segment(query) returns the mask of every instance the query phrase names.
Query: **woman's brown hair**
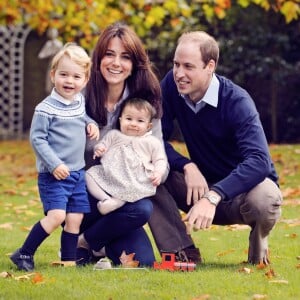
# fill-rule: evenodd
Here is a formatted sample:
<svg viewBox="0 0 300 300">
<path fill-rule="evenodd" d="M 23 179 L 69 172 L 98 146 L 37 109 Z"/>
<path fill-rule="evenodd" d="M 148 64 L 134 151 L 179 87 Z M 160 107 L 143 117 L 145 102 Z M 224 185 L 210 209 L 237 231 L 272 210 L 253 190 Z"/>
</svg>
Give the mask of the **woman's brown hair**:
<svg viewBox="0 0 300 300">
<path fill-rule="evenodd" d="M 100 126 L 105 126 L 107 123 L 107 113 L 105 106 L 107 99 L 108 90 L 106 82 L 100 71 L 100 63 L 106 52 L 109 43 L 112 38 L 117 37 L 121 40 L 132 61 L 133 66 L 132 73 L 126 80 L 126 84 L 129 90 L 128 98 L 143 98 L 150 102 L 156 109 L 157 113 L 156 117 L 160 118 L 162 114 L 161 97 L 161 93 L 159 81 L 154 72 L 148 56 L 142 42 L 135 32 L 127 25 L 120 22 L 118 22 L 106 27 L 100 35 L 92 56 L 92 67 L 90 79 L 86 88 L 86 110 L 89 116 L 95 120 Z"/>
</svg>

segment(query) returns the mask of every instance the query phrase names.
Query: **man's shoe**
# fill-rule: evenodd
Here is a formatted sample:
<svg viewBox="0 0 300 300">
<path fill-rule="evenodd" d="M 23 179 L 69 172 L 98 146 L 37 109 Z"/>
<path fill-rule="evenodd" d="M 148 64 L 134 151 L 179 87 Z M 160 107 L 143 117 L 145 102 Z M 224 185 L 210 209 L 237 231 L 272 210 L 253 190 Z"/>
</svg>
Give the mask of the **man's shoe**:
<svg viewBox="0 0 300 300">
<path fill-rule="evenodd" d="M 203 261 L 200 252 L 199 248 L 194 248 L 190 247 L 192 248 L 184 248 L 184 249 L 177 252 L 176 255 L 176 259 L 180 260 L 178 261 L 189 262 L 193 262 L 197 264 L 201 264 Z"/>
<path fill-rule="evenodd" d="M 17 249 L 10 257 L 11 261 L 17 266 L 19 270 L 32 271 L 34 268 L 34 264 L 33 257 L 34 256 L 21 254 L 20 249 Z"/>
<path fill-rule="evenodd" d="M 201 264 L 203 262 L 199 248 L 185 248 L 184 251 L 189 261 L 191 261 L 197 264 Z"/>
</svg>

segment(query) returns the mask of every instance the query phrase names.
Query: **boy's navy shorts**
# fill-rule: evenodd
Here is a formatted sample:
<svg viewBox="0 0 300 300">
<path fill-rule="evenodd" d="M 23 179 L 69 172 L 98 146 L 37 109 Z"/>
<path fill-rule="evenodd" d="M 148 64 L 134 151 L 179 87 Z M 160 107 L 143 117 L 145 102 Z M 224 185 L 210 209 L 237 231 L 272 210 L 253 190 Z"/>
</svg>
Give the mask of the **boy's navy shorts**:
<svg viewBox="0 0 300 300">
<path fill-rule="evenodd" d="M 57 180 L 51 173 L 39 173 L 38 178 L 38 184 L 40 196 L 43 206 L 45 214 L 50 210 L 57 209 L 65 210 L 67 214 L 68 213 L 86 213 L 90 212 L 90 207 L 87 194 L 85 180 L 85 170 L 84 169 L 77 171 L 71 171 L 69 176 L 65 179 L 61 180 Z"/>
</svg>

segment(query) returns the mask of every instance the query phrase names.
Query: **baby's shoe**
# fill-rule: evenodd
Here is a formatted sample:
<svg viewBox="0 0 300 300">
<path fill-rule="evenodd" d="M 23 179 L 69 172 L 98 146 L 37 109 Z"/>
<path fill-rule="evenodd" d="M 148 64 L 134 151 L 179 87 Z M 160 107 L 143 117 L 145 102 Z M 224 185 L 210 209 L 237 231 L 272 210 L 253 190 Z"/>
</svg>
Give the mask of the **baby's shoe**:
<svg viewBox="0 0 300 300">
<path fill-rule="evenodd" d="M 125 204 L 125 201 L 118 199 L 114 198 L 110 197 L 112 198 L 108 198 L 101 201 L 98 201 L 97 206 L 98 209 L 101 214 L 104 215 L 109 213 L 119 208 Z"/>
</svg>

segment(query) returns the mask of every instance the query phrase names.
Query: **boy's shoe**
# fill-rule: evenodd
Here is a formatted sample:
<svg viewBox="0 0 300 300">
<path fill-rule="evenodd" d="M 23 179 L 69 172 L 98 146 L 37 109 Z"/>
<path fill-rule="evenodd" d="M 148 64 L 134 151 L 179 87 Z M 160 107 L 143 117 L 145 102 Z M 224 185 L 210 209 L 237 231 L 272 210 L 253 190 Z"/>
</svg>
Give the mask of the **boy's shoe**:
<svg viewBox="0 0 300 300">
<path fill-rule="evenodd" d="M 21 254 L 20 249 L 17 249 L 10 257 L 11 261 L 17 266 L 19 270 L 32 271 L 34 268 L 34 264 L 33 257 L 34 256 Z"/>
<path fill-rule="evenodd" d="M 91 263 L 92 259 L 91 251 L 88 249 L 82 247 L 78 247 L 76 251 L 76 265 L 79 266 L 84 266 L 90 263 Z"/>
</svg>

